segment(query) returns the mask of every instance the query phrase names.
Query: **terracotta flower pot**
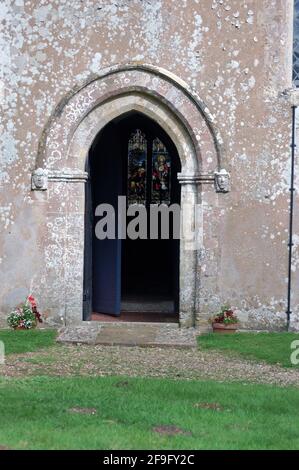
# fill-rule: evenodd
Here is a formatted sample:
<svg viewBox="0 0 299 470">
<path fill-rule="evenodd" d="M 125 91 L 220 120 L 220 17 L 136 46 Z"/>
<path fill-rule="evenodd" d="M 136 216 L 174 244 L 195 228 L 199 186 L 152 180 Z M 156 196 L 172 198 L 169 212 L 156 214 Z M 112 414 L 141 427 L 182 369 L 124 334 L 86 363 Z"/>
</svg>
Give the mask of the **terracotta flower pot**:
<svg viewBox="0 0 299 470">
<path fill-rule="evenodd" d="M 213 332 L 223 334 L 231 334 L 236 332 L 237 328 L 237 323 L 227 324 L 222 323 L 218 323 L 214 322 L 213 324 L 212 322 Z"/>
</svg>

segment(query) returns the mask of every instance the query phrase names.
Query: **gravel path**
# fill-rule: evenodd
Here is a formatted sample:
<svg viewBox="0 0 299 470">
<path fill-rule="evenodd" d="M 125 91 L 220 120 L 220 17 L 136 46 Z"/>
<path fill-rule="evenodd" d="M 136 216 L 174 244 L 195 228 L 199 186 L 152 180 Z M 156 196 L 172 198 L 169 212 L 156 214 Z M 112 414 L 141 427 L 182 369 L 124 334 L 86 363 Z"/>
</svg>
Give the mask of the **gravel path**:
<svg viewBox="0 0 299 470">
<path fill-rule="evenodd" d="M 165 377 L 179 379 L 213 379 L 221 381 L 238 381 L 275 384 L 282 386 L 292 385 L 299 386 L 299 369 L 289 369 L 278 366 L 225 356 L 216 351 L 201 351 L 194 349 L 121 347 L 117 346 L 57 345 L 48 349 L 32 353 L 18 354 L 7 356 L 5 365 L 0 365 L 0 376 L 13 377 L 22 377 L 36 375 L 72 376 L 76 375 L 87 376 L 100 376 L 113 375 L 159 377 Z"/>
</svg>

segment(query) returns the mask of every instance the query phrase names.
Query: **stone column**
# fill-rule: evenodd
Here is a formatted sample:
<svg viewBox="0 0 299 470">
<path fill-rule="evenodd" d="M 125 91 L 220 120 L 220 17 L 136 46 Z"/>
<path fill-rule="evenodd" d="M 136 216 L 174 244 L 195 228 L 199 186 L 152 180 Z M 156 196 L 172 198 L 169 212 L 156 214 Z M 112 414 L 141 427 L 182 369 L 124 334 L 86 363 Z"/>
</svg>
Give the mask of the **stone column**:
<svg viewBox="0 0 299 470">
<path fill-rule="evenodd" d="M 65 211 L 65 229 L 64 264 L 65 304 L 65 322 L 66 326 L 78 324 L 81 324 L 83 320 L 83 296 L 84 274 L 85 220 L 85 184 L 89 175 L 85 172 L 68 169 L 63 170 L 53 171 L 49 174 L 49 181 L 58 184 L 64 184 L 65 189 L 67 196 Z"/>
<path fill-rule="evenodd" d="M 47 204 L 46 230 L 47 234 L 44 240 L 44 269 L 41 282 L 42 297 L 46 303 L 49 314 L 49 321 L 54 324 L 67 325 L 81 324 L 83 319 L 83 297 L 84 263 L 85 185 L 89 175 L 85 172 L 68 168 L 62 169 L 52 169 L 44 170 L 42 185 L 39 177 L 41 173 L 35 171 L 32 179 L 33 191 L 48 191 Z"/>
<path fill-rule="evenodd" d="M 180 251 L 179 304 L 179 319 L 181 327 L 195 327 L 195 311 L 197 288 L 196 290 L 197 264 L 197 256 L 201 235 L 200 230 L 202 230 L 200 215 L 197 210 L 201 207 L 198 204 L 199 195 L 198 194 L 198 185 L 200 178 L 198 174 L 187 175 L 189 174 L 178 173 L 178 179 L 181 185 L 181 228 Z"/>
</svg>

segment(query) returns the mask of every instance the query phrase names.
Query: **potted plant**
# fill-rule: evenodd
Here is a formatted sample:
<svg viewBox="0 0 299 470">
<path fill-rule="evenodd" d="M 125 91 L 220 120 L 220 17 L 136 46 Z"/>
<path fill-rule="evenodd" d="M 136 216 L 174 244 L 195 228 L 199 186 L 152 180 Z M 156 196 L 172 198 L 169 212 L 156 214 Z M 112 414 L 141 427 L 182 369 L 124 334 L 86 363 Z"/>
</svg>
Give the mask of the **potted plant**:
<svg viewBox="0 0 299 470">
<path fill-rule="evenodd" d="M 220 311 L 216 316 L 211 319 L 212 326 L 213 328 L 213 332 L 220 333 L 233 333 L 236 331 L 238 322 L 239 321 L 236 314 L 234 312 L 230 306 L 226 305 L 225 305 L 221 307 Z"/>
<path fill-rule="evenodd" d="M 8 315 L 7 322 L 10 327 L 14 329 L 31 329 L 36 328 L 38 322 L 42 324 L 41 314 L 37 310 L 37 305 L 35 300 L 33 296 L 29 295 L 25 301 L 19 305 Z"/>
</svg>

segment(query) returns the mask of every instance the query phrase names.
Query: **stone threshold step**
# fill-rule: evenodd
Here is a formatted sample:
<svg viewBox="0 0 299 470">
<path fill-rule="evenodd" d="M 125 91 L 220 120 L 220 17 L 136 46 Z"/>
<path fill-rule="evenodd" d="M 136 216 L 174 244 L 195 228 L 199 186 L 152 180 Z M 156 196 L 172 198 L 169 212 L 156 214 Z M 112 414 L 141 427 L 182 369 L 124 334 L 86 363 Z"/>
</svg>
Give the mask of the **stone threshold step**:
<svg viewBox="0 0 299 470">
<path fill-rule="evenodd" d="M 112 346 L 130 347 L 149 348 L 154 348 L 165 349 L 169 348 L 182 349 L 196 349 L 196 344 L 192 343 L 181 344 L 179 343 L 126 343 L 114 342 L 116 343 L 102 342 L 97 342 L 96 345 L 101 346 Z"/>
<path fill-rule="evenodd" d="M 194 328 L 181 328 L 177 325 L 173 324 L 141 323 L 104 323 L 97 322 L 97 325 L 91 324 L 80 325 L 78 326 L 66 327 L 60 330 L 57 341 L 64 343 L 72 343 L 96 345 L 118 346 L 165 347 L 191 348 L 196 346 L 196 341 L 199 331 Z"/>
</svg>

